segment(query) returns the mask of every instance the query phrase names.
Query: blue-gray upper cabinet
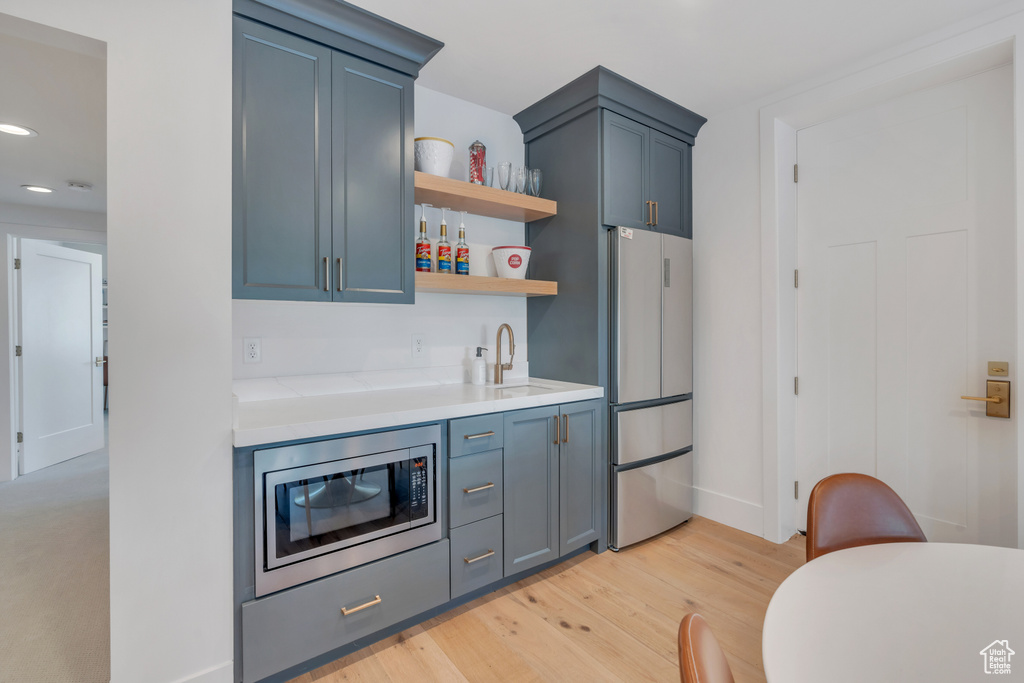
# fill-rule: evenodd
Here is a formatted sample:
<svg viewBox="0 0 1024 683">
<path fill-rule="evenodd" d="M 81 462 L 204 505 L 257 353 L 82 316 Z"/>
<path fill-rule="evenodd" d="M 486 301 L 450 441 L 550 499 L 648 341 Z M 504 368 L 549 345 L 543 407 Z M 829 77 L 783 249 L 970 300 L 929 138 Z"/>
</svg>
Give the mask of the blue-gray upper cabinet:
<svg viewBox="0 0 1024 683">
<path fill-rule="evenodd" d="M 233 279 L 233 297 L 239 298 L 331 301 L 326 263 L 331 253 L 331 49 L 236 17 L 234 27 L 234 40 Z"/>
<path fill-rule="evenodd" d="M 543 564 L 600 539 L 603 535 L 605 511 L 605 489 L 602 417 L 604 413 L 604 401 L 596 400 L 507 412 L 504 417 L 504 456 L 503 461 L 504 501 L 503 522 L 506 576 Z"/>
<path fill-rule="evenodd" d="M 333 285 L 335 301 L 383 303 L 412 303 L 414 298 L 413 221 L 414 175 L 413 142 L 413 79 L 344 53 L 335 52 L 332 71 L 333 127 Z"/>
<path fill-rule="evenodd" d="M 602 221 L 605 225 L 654 230 L 690 237 L 692 233 L 691 188 L 691 145 L 608 110 L 602 110 L 602 192 L 603 202 Z"/>
<path fill-rule="evenodd" d="M 412 303 L 414 295 L 413 232 L 413 78 L 348 54 L 236 16 L 234 44 L 234 157 L 233 298 L 386 303 Z"/>
</svg>

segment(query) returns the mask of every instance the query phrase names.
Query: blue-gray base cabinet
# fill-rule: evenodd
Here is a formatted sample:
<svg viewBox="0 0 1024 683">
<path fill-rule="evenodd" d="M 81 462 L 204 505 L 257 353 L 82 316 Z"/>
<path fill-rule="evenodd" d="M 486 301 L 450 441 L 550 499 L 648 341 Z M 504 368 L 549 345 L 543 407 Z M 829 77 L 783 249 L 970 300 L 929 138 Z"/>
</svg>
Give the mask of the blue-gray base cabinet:
<svg viewBox="0 0 1024 683">
<path fill-rule="evenodd" d="M 408 618 L 449 601 L 448 540 L 438 542 L 262 598 L 242 605 L 242 670 L 245 683 L 255 682 Z"/>
<path fill-rule="evenodd" d="M 607 459 L 603 420 L 607 409 L 604 398 L 558 405 L 455 419 L 442 424 L 443 453 L 439 453 L 438 477 L 442 484 L 438 512 L 448 536 L 443 540 L 253 600 L 255 535 L 253 451 L 267 446 L 236 449 L 234 457 L 235 526 L 236 682 L 245 683 L 285 681 L 438 614 L 542 570 L 588 549 L 601 553 L 607 546 Z"/>
<path fill-rule="evenodd" d="M 505 553 L 505 574 L 509 575 L 538 566 L 588 544 L 605 541 L 606 494 L 606 456 L 603 435 L 604 400 L 594 400 L 508 412 L 504 416 L 504 440 L 503 479 L 505 488 L 503 518 Z"/>
</svg>

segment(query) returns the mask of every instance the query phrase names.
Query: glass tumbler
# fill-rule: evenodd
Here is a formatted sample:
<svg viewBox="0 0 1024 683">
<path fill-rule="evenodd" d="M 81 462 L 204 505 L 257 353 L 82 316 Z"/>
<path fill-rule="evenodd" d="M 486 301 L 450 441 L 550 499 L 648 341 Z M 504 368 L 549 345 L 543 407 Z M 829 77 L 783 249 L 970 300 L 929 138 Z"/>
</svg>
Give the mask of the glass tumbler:
<svg viewBox="0 0 1024 683">
<path fill-rule="evenodd" d="M 502 190 L 509 190 L 510 182 L 512 178 L 512 162 L 504 161 L 498 165 L 497 169 L 498 181 L 499 185 Z"/>
<path fill-rule="evenodd" d="M 514 174 L 515 178 L 515 191 L 521 194 L 526 193 L 528 174 L 528 169 L 524 166 L 517 166 Z"/>
<path fill-rule="evenodd" d="M 536 197 L 540 196 L 542 180 L 542 172 L 538 169 L 529 169 L 528 186 L 529 194 Z"/>
<path fill-rule="evenodd" d="M 483 184 L 488 187 L 494 187 L 494 166 L 484 165 L 483 170 Z"/>
</svg>

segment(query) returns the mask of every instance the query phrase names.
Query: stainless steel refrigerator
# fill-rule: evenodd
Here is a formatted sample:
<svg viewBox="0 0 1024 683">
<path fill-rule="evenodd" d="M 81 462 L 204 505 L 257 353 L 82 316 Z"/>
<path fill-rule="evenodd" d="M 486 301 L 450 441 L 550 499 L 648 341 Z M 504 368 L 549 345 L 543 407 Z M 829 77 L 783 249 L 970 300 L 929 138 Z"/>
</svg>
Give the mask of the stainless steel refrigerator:
<svg viewBox="0 0 1024 683">
<path fill-rule="evenodd" d="M 610 548 L 618 549 L 656 535 L 691 518 L 693 505 L 692 472 L 692 240 L 645 230 L 618 227 L 613 232 L 610 419 L 612 472 Z"/>
</svg>

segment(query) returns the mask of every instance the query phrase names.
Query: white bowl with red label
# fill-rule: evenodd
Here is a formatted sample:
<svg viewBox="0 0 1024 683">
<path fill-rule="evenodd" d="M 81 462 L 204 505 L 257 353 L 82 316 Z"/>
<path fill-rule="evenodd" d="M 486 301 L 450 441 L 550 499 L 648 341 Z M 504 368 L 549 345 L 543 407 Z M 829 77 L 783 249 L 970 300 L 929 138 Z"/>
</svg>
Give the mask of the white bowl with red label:
<svg viewBox="0 0 1024 683">
<path fill-rule="evenodd" d="M 491 249 L 498 277 L 518 279 L 525 279 L 527 266 L 530 258 L 531 248 L 522 246 L 502 246 Z"/>
</svg>

